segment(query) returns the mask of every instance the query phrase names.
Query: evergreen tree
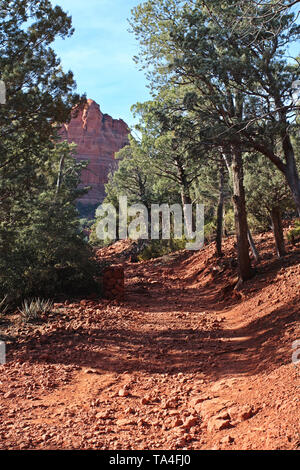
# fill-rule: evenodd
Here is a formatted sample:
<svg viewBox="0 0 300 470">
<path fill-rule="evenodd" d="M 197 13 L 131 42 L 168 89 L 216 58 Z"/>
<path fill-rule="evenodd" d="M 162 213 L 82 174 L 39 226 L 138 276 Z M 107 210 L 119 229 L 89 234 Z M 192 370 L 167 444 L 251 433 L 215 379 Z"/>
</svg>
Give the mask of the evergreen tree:
<svg viewBox="0 0 300 470">
<path fill-rule="evenodd" d="M 74 92 L 75 86 L 72 72 L 63 73 L 59 60 L 50 46 L 56 37 L 68 37 L 73 31 L 70 17 L 59 7 L 54 7 L 49 0 L 0 0 L 0 75 L 6 86 L 6 103 L 0 106 L 0 295 L 8 295 L 15 303 L 25 296 L 52 295 L 72 288 L 75 293 L 88 286 L 95 290 L 94 277 L 98 269 L 91 259 L 92 254 L 80 234 L 74 202 L 80 194 L 77 190 L 81 169 L 73 157 L 73 149 L 67 143 L 59 144 L 56 133 L 61 123 L 69 121 L 72 107 L 82 101 Z"/>
<path fill-rule="evenodd" d="M 299 37 L 300 28 L 293 22 L 294 16 L 288 12 L 268 18 L 268 28 L 261 28 L 259 21 L 242 35 L 231 26 L 241 20 L 245 26 L 246 20 L 240 2 L 227 1 L 223 2 L 213 1 L 208 3 L 204 1 L 183 2 L 179 0 L 160 0 L 156 2 L 150 0 L 133 9 L 132 27 L 141 45 L 140 58 L 150 70 L 149 76 L 154 90 L 173 83 L 180 87 L 187 84 L 195 89 L 187 92 L 184 101 L 187 110 L 195 112 L 198 116 L 199 127 L 198 132 L 209 146 L 228 148 L 232 156 L 233 201 L 235 212 L 239 267 L 242 280 L 248 279 L 251 275 L 248 247 L 248 231 L 243 178 L 243 153 L 248 149 L 258 150 L 284 173 L 299 211 L 300 207 L 300 185 L 291 138 L 291 124 L 287 116 L 296 109 L 290 98 L 292 85 L 298 73 L 297 67 L 293 67 L 282 58 L 288 42 Z"/>
</svg>

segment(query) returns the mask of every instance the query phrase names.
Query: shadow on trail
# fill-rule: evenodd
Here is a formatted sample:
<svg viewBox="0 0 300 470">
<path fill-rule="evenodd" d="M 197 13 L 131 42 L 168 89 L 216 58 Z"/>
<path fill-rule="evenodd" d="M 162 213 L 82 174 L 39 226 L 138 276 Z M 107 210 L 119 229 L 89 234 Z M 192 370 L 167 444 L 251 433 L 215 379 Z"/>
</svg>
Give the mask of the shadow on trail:
<svg viewBox="0 0 300 470">
<path fill-rule="evenodd" d="M 296 298 L 290 303 L 255 321 L 244 327 L 231 330 L 219 328 L 208 330 L 197 330 L 181 328 L 167 331 L 139 331 L 130 329 L 110 328 L 100 329 L 95 326 L 68 331 L 61 329 L 41 336 L 38 345 L 34 339 L 22 345 L 22 350 L 17 355 L 17 360 L 83 366 L 116 373 L 140 371 L 159 374 L 196 373 L 202 372 L 209 377 L 217 379 L 230 375 L 250 375 L 263 371 L 271 371 L 279 366 L 291 362 L 291 354 L 286 352 L 292 346 L 287 343 L 292 340 L 284 337 L 284 329 L 297 323 L 298 317 Z M 47 355 L 46 361 L 42 358 Z"/>
<path fill-rule="evenodd" d="M 162 270 L 160 274 L 155 272 L 156 266 L 146 266 L 129 267 L 129 281 L 133 281 L 128 287 L 128 299 L 120 305 L 122 319 L 122 309 L 131 311 L 131 327 L 126 326 L 126 317 L 124 317 L 124 328 L 120 322 L 120 315 L 113 311 L 105 314 L 108 321 L 102 328 L 94 321 L 73 330 L 71 321 L 66 329 L 61 328 L 42 335 L 38 341 L 32 338 L 15 344 L 19 349 L 10 354 L 14 360 L 83 366 L 116 373 L 142 371 L 152 374 L 202 373 L 215 380 L 231 375 L 251 375 L 261 372 L 269 372 L 281 365 L 291 363 L 291 346 L 294 339 L 292 332 L 298 320 L 298 296 L 296 295 L 283 306 L 274 308 L 271 312 L 272 304 L 267 301 L 268 313 L 253 321 L 236 328 L 222 327 L 222 323 L 207 322 L 195 328 L 187 328 L 184 317 L 181 321 L 177 314 L 186 315 L 193 314 L 196 322 L 199 313 L 199 320 L 205 316 L 209 319 L 223 313 L 225 308 L 231 308 L 240 302 L 235 299 L 222 299 L 220 292 L 224 283 L 221 277 L 214 282 L 196 289 L 180 285 L 180 281 L 171 279 L 172 274 Z M 247 299 L 255 297 L 260 290 L 272 283 L 281 268 L 299 264 L 299 252 L 297 251 L 281 260 L 273 260 L 268 264 L 264 265 L 256 278 L 246 283 L 243 290 Z M 143 328 L 143 314 L 150 314 L 152 327 Z M 161 325 L 164 318 L 171 323 Z M 148 282 L 155 280 L 154 286 Z M 289 336 L 284 334 L 289 328 Z"/>
</svg>

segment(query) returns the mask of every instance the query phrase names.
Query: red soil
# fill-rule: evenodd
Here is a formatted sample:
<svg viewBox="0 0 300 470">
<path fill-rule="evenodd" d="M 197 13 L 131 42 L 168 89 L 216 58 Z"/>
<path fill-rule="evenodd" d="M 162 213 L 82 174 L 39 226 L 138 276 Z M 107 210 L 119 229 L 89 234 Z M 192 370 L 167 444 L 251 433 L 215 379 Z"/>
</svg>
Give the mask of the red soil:
<svg viewBox="0 0 300 470">
<path fill-rule="evenodd" d="M 124 301 L 86 300 L 56 305 L 57 311 L 41 325 L 17 325 L 14 317 L 0 325 L 0 338 L 7 340 L 7 364 L 0 367 L 0 449 L 254 449 L 300 449 L 299 371 L 292 361 L 292 343 L 300 337 L 299 316 L 300 250 L 290 248 L 289 255 L 282 261 L 275 259 L 271 237 L 267 234 L 256 239 L 263 259 L 254 278 L 246 283 L 241 291 L 235 292 L 233 288 L 235 282 L 233 240 L 225 241 L 225 257 L 218 264 L 212 245 L 197 253 L 182 252 L 168 257 L 135 264 L 125 263 L 127 297 Z M 121 244 L 100 253 L 120 263 Z"/>
</svg>

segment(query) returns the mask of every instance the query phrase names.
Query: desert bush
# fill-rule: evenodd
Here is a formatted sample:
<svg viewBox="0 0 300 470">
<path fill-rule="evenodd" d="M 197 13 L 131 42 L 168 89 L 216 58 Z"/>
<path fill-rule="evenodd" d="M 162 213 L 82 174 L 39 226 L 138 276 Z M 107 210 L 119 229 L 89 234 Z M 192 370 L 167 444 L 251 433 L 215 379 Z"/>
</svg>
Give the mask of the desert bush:
<svg viewBox="0 0 300 470">
<path fill-rule="evenodd" d="M 216 233 L 216 224 L 215 220 L 213 220 L 205 224 L 204 229 L 204 233 L 205 241 L 210 242 L 214 240 Z"/>
<path fill-rule="evenodd" d="M 235 229 L 235 221 L 234 212 L 232 208 L 229 208 L 226 212 L 224 218 L 224 231 L 225 229 L 227 233 L 230 234 L 234 233 Z"/>
<path fill-rule="evenodd" d="M 138 261 L 143 261 L 161 257 L 170 253 L 185 249 L 186 242 L 184 239 L 180 240 L 170 239 L 172 240 L 153 240 L 147 244 L 147 245 L 138 256 Z"/>
<path fill-rule="evenodd" d="M 287 232 L 287 237 L 289 242 L 294 243 L 300 240 L 300 219 L 299 219 L 295 221 L 295 225 L 293 229 L 289 230 L 288 234 Z"/>
</svg>

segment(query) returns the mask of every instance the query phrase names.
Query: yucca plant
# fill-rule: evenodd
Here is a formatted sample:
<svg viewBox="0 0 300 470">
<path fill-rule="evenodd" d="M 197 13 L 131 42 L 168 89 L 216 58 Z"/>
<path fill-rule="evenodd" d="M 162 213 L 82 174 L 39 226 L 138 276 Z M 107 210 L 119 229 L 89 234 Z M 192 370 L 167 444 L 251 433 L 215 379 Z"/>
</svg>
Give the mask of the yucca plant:
<svg viewBox="0 0 300 470">
<path fill-rule="evenodd" d="M 53 302 L 50 300 L 46 300 L 38 298 L 31 300 L 24 300 L 22 306 L 18 309 L 21 314 L 22 320 L 25 322 L 34 322 L 40 320 L 42 316 L 50 312 L 53 308 Z"/>
<path fill-rule="evenodd" d="M 7 312 L 9 308 L 9 305 L 7 301 L 8 296 L 6 295 L 0 302 L 0 318 L 4 316 Z"/>
</svg>

